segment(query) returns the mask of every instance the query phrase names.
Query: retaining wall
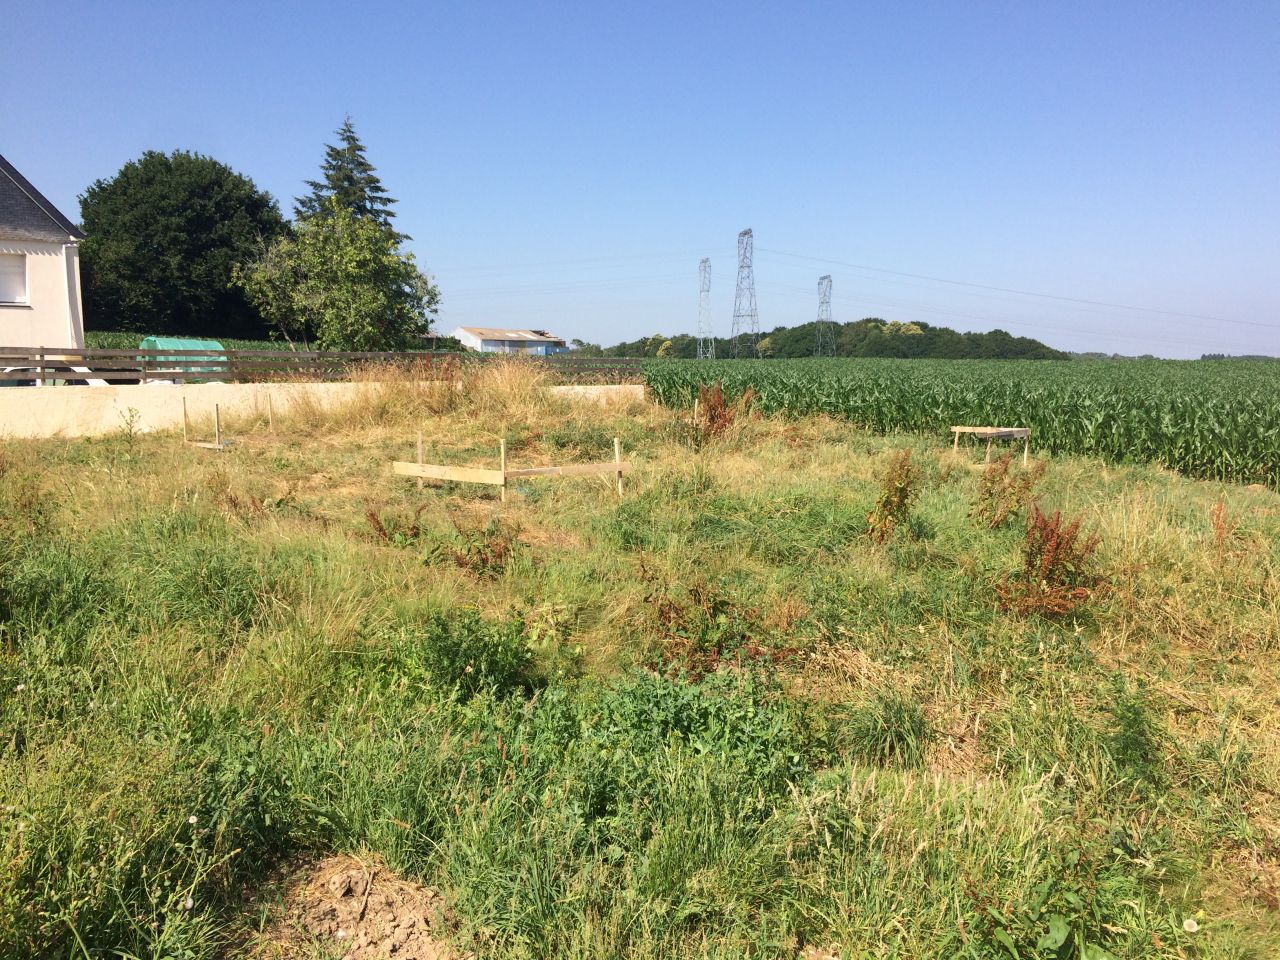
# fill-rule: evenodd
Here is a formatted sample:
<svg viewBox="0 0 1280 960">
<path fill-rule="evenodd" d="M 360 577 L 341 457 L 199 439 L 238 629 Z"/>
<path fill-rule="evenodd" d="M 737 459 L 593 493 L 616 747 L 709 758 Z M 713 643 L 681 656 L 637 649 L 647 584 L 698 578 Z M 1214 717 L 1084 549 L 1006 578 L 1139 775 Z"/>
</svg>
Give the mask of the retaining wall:
<svg viewBox="0 0 1280 960">
<path fill-rule="evenodd" d="M 306 384 L 288 383 L 262 383 L 158 384 L 95 387 L 60 386 L 0 388 L 0 437 L 35 438 L 96 436 L 119 431 L 132 415 L 135 429 L 142 432 L 182 427 L 184 397 L 190 418 L 207 428 L 216 403 L 225 417 L 249 414 L 265 415 L 269 405 L 278 417 L 298 402 L 331 410 L 360 399 L 362 392 L 384 388 L 384 384 L 339 382 Z M 579 402 L 606 404 L 644 399 L 643 385 L 622 385 L 570 385 L 549 387 L 551 395 Z"/>
</svg>

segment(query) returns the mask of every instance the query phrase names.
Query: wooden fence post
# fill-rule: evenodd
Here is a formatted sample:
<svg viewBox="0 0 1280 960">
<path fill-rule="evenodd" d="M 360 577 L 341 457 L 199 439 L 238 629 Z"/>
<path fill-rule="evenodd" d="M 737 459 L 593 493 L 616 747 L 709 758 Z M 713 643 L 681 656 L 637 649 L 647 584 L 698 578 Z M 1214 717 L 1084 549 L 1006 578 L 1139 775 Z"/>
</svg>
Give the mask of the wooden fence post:
<svg viewBox="0 0 1280 960">
<path fill-rule="evenodd" d="M 417 434 L 416 449 L 417 463 L 420 468 L 424 463 L 423 433 L 420 429 Z M 417 480 L 417 488 L 420 492 L 424 487 L 424 480 L 420 476 Z"/>
<path fill-rule="evenodd" d="M 220 416 L 220 409 L 218 404 L 214 404 L 215 443 L 220 450 L 222 446 Z"/>
<path fill-rule="evenodd" d="M 189 442 L 189 426 L 187 404 L 186 398 L 184 395 L 182 399 L 183 415 L 183 433 L 184 443 Z"/>
<path fill-rule="evenodd" d="M 623 472 L 620 467 L 621 463 L 621 450 L 620 439 L 615 437 L 613 441 L 614 447 L 614 463 L 620 466 L 616 473 L 616 489 L 619 496 L 623 495 Z"/>
<path fill-rule="evenodd" d="M 274 418 L 272 394 L 269 387 L 268 388 L 267 399 L 269 432 L 274 435 L 275 431 L 274 424 Z"/>
<path fill-rule="evenodd" d="M 500 490 L 500 498 L 502 502 L 506 502 L 507 498 L 507 478 L 506 474 L 507 468 L 506 444 L 505 439 L 500 439 L 500 467 L 502 474 L 502 482 Z"/>
</svg>

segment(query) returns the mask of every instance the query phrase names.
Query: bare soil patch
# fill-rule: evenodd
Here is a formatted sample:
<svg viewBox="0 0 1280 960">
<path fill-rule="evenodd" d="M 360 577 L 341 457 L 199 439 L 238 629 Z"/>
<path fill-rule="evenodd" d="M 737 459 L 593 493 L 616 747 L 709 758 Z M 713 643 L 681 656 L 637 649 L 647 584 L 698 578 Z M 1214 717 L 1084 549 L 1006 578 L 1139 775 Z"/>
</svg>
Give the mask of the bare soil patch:
<svg viewBox="0 0 1280 960">
<path fill-rule="evenodd" d="M 305 860 L 291 865 L 279 880 L 280 902 L 261 933 L 255 936 L 240 955 L 247 960 L 310 960 L 321 957 L 348 960 L 466 960 L 472 955 L 455 949 L 447 942 L 451 923 L 439 892 L 399 878 L 378 859 L 363 861 L 350 856 L 336 856 L 318 860 Z"/>
</svg>

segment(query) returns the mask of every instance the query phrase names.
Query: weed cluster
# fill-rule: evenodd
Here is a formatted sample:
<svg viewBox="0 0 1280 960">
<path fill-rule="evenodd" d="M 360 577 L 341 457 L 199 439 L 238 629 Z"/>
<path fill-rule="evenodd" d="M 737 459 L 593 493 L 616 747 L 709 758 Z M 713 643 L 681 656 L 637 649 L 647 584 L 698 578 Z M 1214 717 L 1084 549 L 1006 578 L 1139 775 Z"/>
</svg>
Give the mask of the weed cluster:
<svg viewBox="0 0 1280 960">
<path fill-rule="evenodd" d="M 519 528 L 497 516 L 490 518 L 482 527 L 463 523 L 456 515 L 450 515 L 454 530 L 453 535 L 429 544 L 424 550 L 423 556 L 426 563 L 450 562 L 475 577 L 491 579 L 501 576 L 518 551 Z"/>
<path fill-rule="evenodd" d="M 454 565 L 478 578 L 492 579 L 500 577 L 518 550 L 519 527 L 494 515 L 481 526 L 464 520 L 451 511 L 447 515 L 452 528 L 448 533 L 439 533 L 422 522 L 422 516 L 432 504 L 428 502 L 417 506 L 410 517 L 383 516 L 373 505 L 366 508 L 365 519 L 377 540 L 393 546 L 419 548 L 425 563 L 429 565 L 444 563 Z"/>
<path fill-rule="evenodd" d="M 39 471 L 14 466 L 0 449 L 0 533 L 21 534 L 35 534 L 48 531 L 51 521 L 51 497 L 46 476 Z"/>
<path fill-rule="evenodd" d="M 1022 615 L 1062 616 L 1071 612 L 1095 593 L 1101 582 L 1100 576 L 1093 570 L 1092 557 L 1100 541 L 1098 535 L 1085 535 L 1081 533 L 1082 519 L 1064 520 L 1060 510 L 1046 516 L 1036 504 L 1032 504 L 1022 551 L 1023 566 L 1020 571 L 1006 575 L 996 586 L 1001 608 Z"/>
<path fill-rule="evenodd" d="M 740 421 L 751 415 L 756 399 L 755 391 L 749 387 L 734 401 L 726 401 L 721 382 L 716 382 L 710 385 L 699 385 L 695 419 L 692 424 L 692 439 L 695 449 L 723 437 Z"/>
<path fill-rule="evenodd" d="M 420 522 L 421 514 L 430 507 L 431 503 L 422 503 L 414 509 L 411 520 L 384 518 L 377 508 L 371 505 L 366 508 L 365 518 L 375 537 L 383 543 L 401 547 L 417 545 L 423 534 L 423 529 Z"/>
<path fill-rule="evenodd" d="M 868 514 L 868 532 L 873 542 L 880 546 L 888 542 L 897 526 L 907 521 L 911 504 L 918 492 L 922 476 L 920 469 L 912 460 L 912 453 L 909 448 L 890 452 L 880 478 L 880 493 L 873 511 Z"/>
<path fill-rule="evenodd" d="M 1014 467 L 1014 455 L 1005 454 L 985 467 L 979 479 L 976 502 L 971 515 L 982 524 L 992 529 L 1002 526 L 1009 518 L 1025 509 L 1032 499 L 1032 492 L 1043 477 L 1046 469 L 1045 461 L 1038 461 L 1028 469 Z"/>
<path fill-rule="evenodd" d="M 1231 516 L 1224 500 L 1219 499 L 1210 510 L 1210 518 L 1212 530 L 1215 555 L 1220 564 L 1230 552 L 1232 543 L 1236 535 L 1237 521 Z"/>
<path fill-rule="evenodd" d="M 1106 708 L 1111 721 L 1105 740 L 1106 749 L 1112 761 L 1125 777 L 1139 785 L 1158 785 L 1164 778 L 1164 762 L 1163 751 L 1166 735 L 1144 695 L 1124 682 L 1117 682 Z"/>
<path fill-rule="evenodd" d="M 462 609 L 446 614 L 435 612 L 421 622 L 402 629 L 395 636 L 394 643 L 399 663 L 417 665 L 439 687 L 469 698 L 485 691 L 503 697 L 527 682 L 531 656 L 522 621 L 491 622 L 482 618 L 477 611 Z"/>
<path fill-rule="evenodd" d="M 660 644 L 659 661 L 669 675 L 700 679 L 723 666 L 764 662 L 777 663 L 795 653 L 791 648 L 770 648 L 762 643 L 767 633 L 756 608 L 745 608 L 729 593 L 697 576 L 688 586 L 678 590 L 654 586 L 645 600 L 652 605 L 657 622 Z"/>
</svg>

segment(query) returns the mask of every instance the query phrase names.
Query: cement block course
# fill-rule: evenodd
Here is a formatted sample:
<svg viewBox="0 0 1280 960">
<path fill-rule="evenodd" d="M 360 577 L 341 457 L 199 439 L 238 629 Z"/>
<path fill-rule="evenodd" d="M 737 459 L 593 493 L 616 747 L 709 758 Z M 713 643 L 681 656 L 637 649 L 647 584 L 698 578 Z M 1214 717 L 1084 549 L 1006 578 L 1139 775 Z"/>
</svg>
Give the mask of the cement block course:
<svg viewBox="0 0 1280 960">
<path fill-rule="evenodd" d="M 93 387 L 61 386 L 0 388 L 0 438 L 40 438 L 101 436 L 121 430 L 132 416 L 134 429 L 141 432 L 182 428 L 183 398 L 193 422 L 209 422 L 216 404 L 225 418 L 249 414 L 265 415 L 269 399 L 276 416 L 287 414 L 290 406 L 300 400 L 326 408 L 339 407 L 358 398 L 362 391 L 382 386 L 378 384 L 341 382 L 337 383 L 264 383 L 154 384 Z M 549 387 L 552 395 L 578 401 L 603 404 L 644 399 L 643 385 L 569 385 Z"/>
</svg>

